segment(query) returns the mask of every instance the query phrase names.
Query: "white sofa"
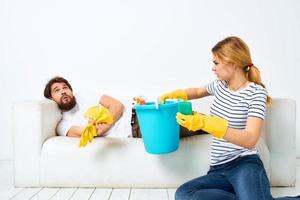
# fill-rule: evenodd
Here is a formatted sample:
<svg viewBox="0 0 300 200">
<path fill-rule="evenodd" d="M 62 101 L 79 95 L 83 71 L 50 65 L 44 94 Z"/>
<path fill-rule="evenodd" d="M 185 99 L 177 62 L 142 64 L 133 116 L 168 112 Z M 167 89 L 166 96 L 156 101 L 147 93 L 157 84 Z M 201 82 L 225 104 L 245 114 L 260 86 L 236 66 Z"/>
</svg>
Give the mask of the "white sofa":
<svg viewBox="0 0 300 200">
<path fill-rule="evenodd" d="M 60 119 L 61 115 L 55 103 L 49 100 L 41 100 L 15 103 L 13 109 L 14 151 L 14 165 L 15 187 L 109 187 L 118 188 L 122 187 L 149 188 L 163 188 L 176 187 L 191 179 L 205 174 L 209 167 L 211 135 L 202 135 L 181 139 L 179 149 L 175 152 L 163 155 L 152 155 L 145 152 L 142 139 L 128 138 L 97 138 L 85 148 L 78 148 L 79 139 L 75 138 L 56 136 L 55 131 L 56 125 Z M 257 146 L 266 169 L 272 186 L 294 186 L 296 177 L 295 150 L 296 105 L 294 100 L 284 99 L 273 99 L 272 105 L 268 108 L 267 115 L 262 137 Z M 212 99 L 208 99 L 193 101 L 193 109 L 207 113 Z"/>
</svg>

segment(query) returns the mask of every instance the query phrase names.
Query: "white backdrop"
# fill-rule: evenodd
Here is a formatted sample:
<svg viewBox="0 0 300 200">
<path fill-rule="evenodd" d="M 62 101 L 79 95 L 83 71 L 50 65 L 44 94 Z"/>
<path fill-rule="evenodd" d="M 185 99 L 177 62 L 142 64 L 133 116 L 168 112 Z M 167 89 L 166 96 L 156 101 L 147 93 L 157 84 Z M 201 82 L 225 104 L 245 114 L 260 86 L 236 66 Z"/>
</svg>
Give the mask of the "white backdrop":
<svg viewBox="0 0 300 200">
<path fill-rule="evenodd" d="M 12 159 L 12 117 L 11 110 L 13 102 L 29 99 L 43 99 L 42 93 L 45 84 L 53 75 L 61 75 L 68 79 L 76 91 L 81 90 L 99 90 L 113 96 L 124 98 L 129 98 L 135 95 L 143 95 L 151 98 L 171 89 L 204 85 L 215 78 L 211 71 L 212 63 L 210 50 L 214 44 L 225 37 L 232 35 L 239 36 L 247 42 L 252 52 L 253 62 L 260 68 L 263 79 L 271 96 L 296 99 L 299 106 L 300 96 L 297 87 L 300 83 L 298 76 L 299 70 L 297 65 L 300 61 L 299 51 L 300 41 L 300 0 L 253 0 L 249 1 L 235 0 L 129 0 L 25 0 L 0 0 L 0 84 L 1 88 L 0 105 L 1 114 L 0 119 L 1 126 L 0 137 L 0 159 Z M 297 152 L 300 156 L 299 127 L 300 119 L 298 114 Z"/>
</svg>

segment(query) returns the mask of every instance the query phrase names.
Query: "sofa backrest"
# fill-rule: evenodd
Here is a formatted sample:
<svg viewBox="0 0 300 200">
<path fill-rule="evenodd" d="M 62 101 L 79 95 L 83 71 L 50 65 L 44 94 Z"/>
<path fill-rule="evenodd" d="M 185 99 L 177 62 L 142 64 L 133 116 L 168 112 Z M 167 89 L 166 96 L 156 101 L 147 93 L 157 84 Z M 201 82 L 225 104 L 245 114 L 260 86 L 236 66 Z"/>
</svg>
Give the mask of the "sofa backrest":
<svg viewBox="0 0 300 200">
<path fill-rule="evenodd" d="M 267 110 L 266 117 L 264 125 L 262 132 L 262 136 L 263 138 L 268 137 L 268 134 L 275 131 L 276 132 L 280 131 L 280 132 L 284 133 L 289 132 L 295 134 L 296 132 L 296 104 L 295 100 L 283 98 L 273 98 L 271 104 L 267 106 Z M 192 100 L 193 110 L 201 113 L 208 114 L 213 100 L 213 97 L 208 97 L 204 98 L 195 100 Z"/>
</svg>

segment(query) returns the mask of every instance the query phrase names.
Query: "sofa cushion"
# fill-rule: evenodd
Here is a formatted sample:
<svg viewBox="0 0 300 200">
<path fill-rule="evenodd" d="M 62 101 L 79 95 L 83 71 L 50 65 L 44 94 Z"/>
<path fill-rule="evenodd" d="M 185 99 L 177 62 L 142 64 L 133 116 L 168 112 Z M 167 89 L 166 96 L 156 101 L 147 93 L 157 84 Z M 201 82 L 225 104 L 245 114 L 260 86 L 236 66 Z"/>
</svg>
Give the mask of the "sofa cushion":
<svg viewBox="0 0 300 200">
<path fill-rule="evenodd" d="M 157 188 L 176 187 L 189 180 L 205 174 L 209 168 L 211 137 L 210 135 L 198 135 L 181 139 L 179 149 L 175 152 L 162 155 L 153 155 L 145 152 L 142 139 L 138 138 L 95 138 L 93 143 L 84 148 L 78 148 L 79 139 L 60 136 L 53 137 L 46 140 L 43 146 L 41 156 L 41 161 L 40 182 L 42 186 L 51 187 L 114 187 Z M 263 161 L 268 167 L 269 159 L 268 151 L 263 141 L 260 141 L 258 148 L 263 157 Z"/>
</svg>

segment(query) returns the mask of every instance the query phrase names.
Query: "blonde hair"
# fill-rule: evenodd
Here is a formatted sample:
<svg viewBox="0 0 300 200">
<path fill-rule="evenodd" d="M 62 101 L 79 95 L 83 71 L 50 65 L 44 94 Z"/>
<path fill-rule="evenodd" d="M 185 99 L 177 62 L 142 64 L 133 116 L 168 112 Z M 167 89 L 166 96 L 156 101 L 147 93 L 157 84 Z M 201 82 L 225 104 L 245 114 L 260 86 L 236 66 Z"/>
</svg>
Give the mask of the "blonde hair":
<svg viewBox="0 0 300 200">
<path fill-rule="evenodd" d="M 219 42 L 212 48 L 212 52 L 214 55 L 216 57 L 223 62 L 233 64 L 237 67 L 238 67 L 242 68 L 248 81 L 253 82 L 260 85 L 265 88 L 266 88 L 264 84 L 262 83 L 259 69 L 255 66 L 253 64 L 251 58 L 250 51 L 247 45 L 244 41 L 239 38 L 235 36 L 231 36 L 224 39 Z M 267 95 L 267 103 L 271 103 L 271 97 Z"/>
</svg>

